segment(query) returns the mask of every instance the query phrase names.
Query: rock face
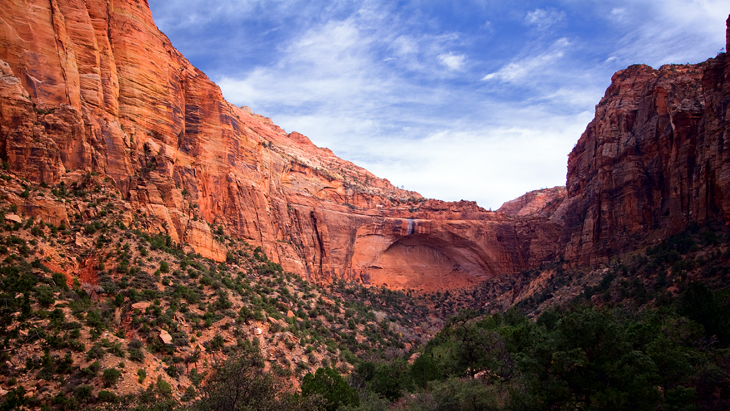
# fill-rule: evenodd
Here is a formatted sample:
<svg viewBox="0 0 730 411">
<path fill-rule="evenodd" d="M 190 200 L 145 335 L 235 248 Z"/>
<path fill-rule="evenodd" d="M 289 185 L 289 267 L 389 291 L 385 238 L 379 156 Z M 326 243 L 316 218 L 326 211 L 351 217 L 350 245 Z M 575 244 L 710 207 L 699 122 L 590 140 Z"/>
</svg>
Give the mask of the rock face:
<svg viewBox="0 0 730 411">
<path fill-rule="evenodd" d="M 169 332 L 165 330 L 161 330 L 159 334 L 159 338 L 162 343 L 168 345 L 173 343 L 173 339 Z"/>
<path fill-rule="evenodd" d="M 166 232 L 175 241 L 207 257 L 223 262 L 227 252 L 223 234 L 236 235 L 257 246 L 285 269 L 322 283 L 341 277 L 376 285 L 429 289 L 460 287 L 494 275 L 513 273 L 561 258 L 574 265 L 594 264 L 643 242 L 682 230 L 690 221 L 730 221 L 730 137 L 727 125 L 730 107 L 730 64 L 724 53 L 699 65 L 665 66 L 658 70 L 635 65 L 614 75 L 613 82 L 596 108 L 596 115 L 570 155 L 566 188 L 533 191 L 492 213 L 470 202 L 449 203 L 424 199 L 417 193 L 402 190 L 314 144 L 300 133 L 286 133 L 269 119 L 225 102 L 218 87 L 185 59 L 156 27 L 146 2 L 138 0 L 2 0 L 0 10 L 0 157 L 12 171 L 34 183 L 69 184 L 92 177 L 112 180 L 125 201 L 126 218 L 143 221 L 149 230 Z M 59 224 L 78 211 L 41 203 L 24 206 L 23 212 Z"/>
<path fill-rule="evenodd" d="M 566 196 L 566 189 L 563 185 L 556 187 L 531 191 L 513 200 L 504 203 L 497 211 L 514 217 L 533 216 L 548 218 L 555 212 L 562 203 Z"/>
<path fill-rule="evenodd" d="M 478 208 L 475 203 L 446 203 L 430 200 L 421 205 L 412 217 L 379 219 L 360 226 L 356 231 L 351 264 L 351 275 L 364 283 L 399 288 L 419 288 L 434 290 L 466 286 L 494 275 L 515 272 L 516 267 L 534 267 L 545 261 L 553 261 L 557 256 L 557 250 L 552 241 L 559 237 L 561 227 L 542 218 L 510 219 L 498 213 L 490 213 Z M 449 216 L 463 210 L 469 205 L 472 212 Z"/>
<path fill-rule="evenodd" d="M 191 65 L 156 27 L 146 2 L 138 0 L 104 1 L 100 0 L 4 0 L 0 5 L 0 133 L 0 156 L 13 172 L 37 183 L 69 184 L 85 176 L 98 174 L 113 181 L 129 205 L 128 210 L 151 229 L 166 232 L 173 240 L 217 261 L 225 260 L 227 249 L 219 234 L 234 234 L 258 246 L 286 269 L 320 282 L 336 278 L 359 279 L 366 283 L 429 289 L 465 285 L 484 277 L 515 272 L 556 258 L 560 226 L 539 216 L 520 220 L 502 214 L 488 212 L 469 202 L 449 203 L 423 199 L 418 193 L 404 191 L 316 145 L 300 133 L 286 133 L 268 119 L 225 102 L 218 87 Z M 67 213 L 57 209 L 50 217 L 63 220 Z M 28 213 L 51 214 L 37 206 Z"/>
<path fill-rule="evenodd" d="M 657 70 L 643 65 L 632 66 L 615 74 L 611 85 L 596 108 L 596 115 L 568 157 L 567 198 L 551 219 L 564 225 L 562 240 L 565 258 L 575 264 L 594 264 L 602 262 L 615 253 L 628 250 L 645 241 L 662 238 L 682 230 L 691 222 L 730 222 L 730 73 L 730 61 L 724 53 L 696 65 L 666 65 Z M 728 41 L 730 45 L 730 19 L 728 19 Z"/>
</svg>

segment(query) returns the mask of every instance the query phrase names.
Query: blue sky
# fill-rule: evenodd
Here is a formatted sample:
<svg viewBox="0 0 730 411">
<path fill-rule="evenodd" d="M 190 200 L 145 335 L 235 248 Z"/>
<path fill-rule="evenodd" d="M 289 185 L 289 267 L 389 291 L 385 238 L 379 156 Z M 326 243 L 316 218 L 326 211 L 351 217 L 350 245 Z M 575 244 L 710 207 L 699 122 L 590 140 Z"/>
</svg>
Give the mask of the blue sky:
<svg viewBox="0 0 730 411">
<path fill-rule="evenodd" d="M 667 63 L 696 63 L 715 56 L 725 45 L 725 20 L 730 12 L 730 3 L 725 0 L 621 0 L 505 1 L 491 0 L 417 1 L 342 0 L 324 1 L 282 0 L 149 0 L 156 24 L 188 59 L 221 87 L 226 98 L 234 104 L 250 106 L 256 113 L 266 115 L 288 132 L 297 131 L 306 135 L 318 146 L 329 147 L 337 154 L 404 188 L 417 191 L 427 197 L 448 200 L 476 200 L 482 207 L 497 209 L 503 202 L 535 189 L 565 184 L 567 155 L 593 116 L 595 104 L 600 100 L 614 72 L 637 62 L 657 67 Z"/>
</svg>

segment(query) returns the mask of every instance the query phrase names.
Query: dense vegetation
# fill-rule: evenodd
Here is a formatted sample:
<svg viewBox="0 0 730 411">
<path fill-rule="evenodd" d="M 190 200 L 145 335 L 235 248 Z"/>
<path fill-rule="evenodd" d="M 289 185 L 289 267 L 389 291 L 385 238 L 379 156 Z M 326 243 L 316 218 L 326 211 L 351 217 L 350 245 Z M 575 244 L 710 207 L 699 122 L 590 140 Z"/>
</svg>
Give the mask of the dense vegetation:
<svg viewBox="0 0 730 411">
<path fill-rule="evenodd" d="M 425 346 L 422 354 L 409 366 L 403 361 L 374 366 L 360 365 L 354 377 L 367 381 L 368 389 L 392 401 L 411 393 L 402 400 L 406 409 L 644 409 L 726 409 L 730 404 L 730 357 L 726 336 L 715 334 L 716 329 L 728 330 L 727 314 L 730 304 L 727 292 L 713 293 L 702 284 L 694 283 L 689 286 L 676 307 L 664 306 L 638 312 L 624 307 L 606 308 L 583 302 L 544 313 L 534 323 L 516 310 L 491 316 L 477 317 L 468 313 L 453 318 L 446 328 Z"/>
</svg>

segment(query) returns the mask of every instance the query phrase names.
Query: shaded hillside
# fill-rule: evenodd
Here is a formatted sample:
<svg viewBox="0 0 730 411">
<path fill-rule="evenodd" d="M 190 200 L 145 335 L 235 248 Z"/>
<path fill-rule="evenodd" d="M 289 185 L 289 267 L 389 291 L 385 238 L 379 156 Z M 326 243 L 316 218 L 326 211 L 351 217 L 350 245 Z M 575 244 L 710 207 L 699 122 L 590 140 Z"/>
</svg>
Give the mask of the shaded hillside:
<svg viewBox="0 0 730 411">
<path fill-rule="evenodd" d="M 352 379 L 365 382 L 361 397 L 364 403 L 360 409 L 382 409 L 537 410 L 551 409 L 642 410 L 725 410 L 730 404 L 728 340 L 726 311 L 730 308 L 729 287 L 713 293 L 701 283 L 689 283 L 680 296 L 639 310 L 629 301 L 612 308 L 578 300 L 567 306 L 544 312 L 535 323 L 514 309 L 502 314 L 482 316 L 466 313 L 452 319 L 438 335 L 410 359 L 375 365 L 361 364 Z"/>
</svg>

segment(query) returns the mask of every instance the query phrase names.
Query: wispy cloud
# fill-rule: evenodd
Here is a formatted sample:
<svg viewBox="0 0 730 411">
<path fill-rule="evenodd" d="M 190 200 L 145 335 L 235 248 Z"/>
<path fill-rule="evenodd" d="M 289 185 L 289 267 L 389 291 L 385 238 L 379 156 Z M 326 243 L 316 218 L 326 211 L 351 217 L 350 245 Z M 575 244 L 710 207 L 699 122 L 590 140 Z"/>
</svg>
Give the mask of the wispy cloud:
<svg viewBox="0 0 730 411">
<path fill-rule="evenodd" d="M 511 106 L 503 109 L 493 108 L 510 123 L 502 126 L 481 128 L 468 124 L 460 124 L 451 128 L 444 127 L 426 134 L 416 149 L 409 140 L 398 139 L 359 148 L 368 152 L 368 156 L 361 156 L 358 162 L 377 174 L 390 176 L 392 182 L 420 192 L 427 196 L 456 201 L 463 199 L 476 200 L 485 207 L 497 208 L 506 199 L 515 198 L 532 189 L 554 186 L 556 181 L 564 181 L 566 169 L 565 164 L 566 155 L 573 147 L 576 139 L 592 116 L 592 112 L 583 112 L 569 118 L 555 117 L 535 106 L 526 107 L 522 109 Z M 523 120 L 521 126 L 513 125 L 520 116 Z M 556 158 L 562 159 L 559 166 L 555 166 Z M 564 129 L 566 123 L 572 125 Z"/>
<path fill-rule="evenodd" d="M 724 45 L 725 21 L 730 11 L 730 4 L 723 0 L 666 0 L 659 3 L 647 0 L 617 1 L 618 6 L 613 8 L 608 18 L 627 30 L 617 41 L 617 47 L 611 55 L 624 64 L 645 63 L 657 67 L 662 64 L 674 63 L 699 62 L 711 57 L 704 48 L 696 45 L 715 43 L 718 49 Z"/>
<path fill-rule="evenodd" d="M 450 70 L 455 71 L 461 70 L 463 67 L 465 62 L 466 56 L 462 55 L 459 55 L 451 53 L 442 54 L 438 55 L 438 60 L 439 58 L 440 63 Z"/>
<path fill-rule="evenodd" d="M 245 102 L 255 108 L 264 110 L 282 105 L 298 107 L 301 114 L 324 108 L 345 110 L 349 107 L 367 104 L 362 97 L 375 93 L 388 94 L 391 78 L 381 70 L 382 59 L 371 50 L 377 35 L 369 34 L 353 18 L 342 21 L 332 21 L 308 31 L 291 43 L 282 47 L 279 59 L 274 65 L 257 67 L 243 78 L 233 77 L 221 77 L 219 84 L 233 102 Z"/>
<path fill-rule="evenodd" d="M 445 71 L 459 71 L 465 67 L 466 56 L 442 50 L 453 43 L 458 37 L 452 33 L 414 36 L 401 34 L 397 16 L 369 13 L 366 19 L 359 12 L 343 20 L 332 20 L 308 30 L 287 44 L 281 45 L 276 64 L 256 67 L 244 76 L 222 76 L 217 81 L 230 100 L 264 111 L 275 110 L 283 106 L 293 108 L 299 115 L 324 114 L 329 118 L 347 116 L 377 116 L 384 107 L 402 104 L 419 104 L 423 101 L 437 102 L 438 94 L 407 79 L 408 74 L 439 79 Z M 393 71 L 392 66 L 400 70 Z"/>
<path fill-rule="evenodd" d="M 532 11 L 528 12 L 525 18 L 525 22 L 530 25 L 536 26 L 538 29 L 543 30 L 563 21 L 567 14 L 563 11 L 539 9 L 539 8 Z"/>
<path fill-rule="evenodd" d="M 546 71 L 552 65 L 558 60 L 564 56 L 566 50 L 570 45 L 568 38 L 561 38 L 556 41 L 544 52 L 535 56 L 531 55 L 521 58 L 508 64 L 496 72 L 488 74 L 481 79 L 486 81 L 497 80 L 507 82 L 520 82 L 524 81 L 528 78 L 542 77 Z"/>
<path fill-rule="evenodd" d="M 627 18 L 628 14 L 626 8 L 622 7 L 615 7 L 617 8 L 613 8 L 610 12 L 609 17 L 610 18 L 616 21 L 621 22 L 625 20 Z"/>
</svg>

